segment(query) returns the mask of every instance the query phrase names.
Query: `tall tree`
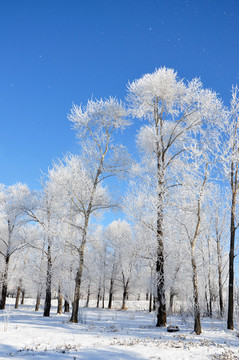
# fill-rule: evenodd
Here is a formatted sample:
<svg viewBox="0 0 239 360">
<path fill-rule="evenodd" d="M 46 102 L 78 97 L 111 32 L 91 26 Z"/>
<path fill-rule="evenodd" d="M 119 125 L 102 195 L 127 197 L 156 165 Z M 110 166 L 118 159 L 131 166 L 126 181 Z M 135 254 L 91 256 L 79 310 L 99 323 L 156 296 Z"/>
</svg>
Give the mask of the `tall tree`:
<svg viewBox="0 0 239 360">
<path fill-rule="evenodd" d="M 80 172 L 74 182 L 81 183 L 82 187 L 81 191 L 70 193 L 71 201 L 73 207 L 80 217 L 80 222 L 78 226 L 79 232 L 79 241 L 77 246 L 78 260 L 78 267 L 76 272 L 74 298 L 72 305 L 72 309 L 71 322 L 77 323 L 81 284 L 84 265 L 84 256 L 90 222 L 93 215 L 101 210 L 109 208 L 109 202 L 106 189 L 102 185 L 103 180 L 121 172 L 125 165 L 125 160 L 123 156 L 124 151 L 123 147 L 114 145 L 113 138 L 114 133 L 118 130 L 122 130 L 131 123 L 126 118 L 127 112 L 124 105 L 113 98 L 108 99 L 110 100 L 88 101 L 86 108 L 74 105 L 68 120 L 72 121 L 77 134 L 81 150 L 81 157 Z"/>
<path fill-rule="evenodd" d="M 234 269 L 235 247 L 235 239 L 236 231 L 238 227 L 239 223 L 236 222 L 236 210 L 237 200 L 239 185 L 239 172 L 239 136 L 239 99 L 238 88 L 234 87 L 232 90 L 232 95 L 230 117 L 230 124 L 228 132 L 230 134 L 228 146 L 229 152 L 230 179 L 231 193 L 230 228 L 230 241 L 229 264 L 229 276 L 228 299 L 228 307 L 227 328 L 233 331 L 234 327 L 233 315 L 234 311 Z"/>
<path fill-rule="evenodd" d="M 148 124 L 141 128 L 138 138 L 141 148 L 149 158 L 151 155 L 151 164 L 155 165 L 153 170 L 157 200 L 155 206 L 157 253 L 156 271 L 157 275 L 157 295 L 158 303 L 157 322 L 156 326 L 166 326 L 165 280 L 164 235 L 164 221 L 165 199 L 171 187 L 178 185 L 177 181 L 174 181 L 175 176 L 170 178 L 170 173 L 171 169 L 189 145 L 191 139 L 196 139 L 199 132 L 204 128 L 210 127 L 210 124 L 219 117 L 222 106 L 220 101 L 212 91 L 204 90 L 199 79 L 194 79 L 187 83 L 177 78 L 177 73 L 172 69 L 160 68 L 153 73 L 144 75 L 143 77 L 133 82 L 128 86 L 129 94 L 129 99 L 133 115 L 146 120 Z"/>
</svg>

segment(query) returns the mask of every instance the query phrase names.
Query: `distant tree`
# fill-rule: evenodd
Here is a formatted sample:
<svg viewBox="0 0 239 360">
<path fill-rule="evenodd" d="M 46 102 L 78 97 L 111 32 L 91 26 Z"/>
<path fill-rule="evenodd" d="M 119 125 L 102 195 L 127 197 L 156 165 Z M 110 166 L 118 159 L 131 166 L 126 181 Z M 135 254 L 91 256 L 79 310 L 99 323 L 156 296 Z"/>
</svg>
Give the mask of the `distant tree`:
<svg viewBox="0 0 239 360">
<path fill-rule="evenodd" d="M 114 254 L 115 259 L 117 263 L 118 270 L 120 275 L 123 289 L 122 304 L 121 308 L 126 310 L 126 302 L 129 292 L 134 270 L 135 272 L 138 255 L 138 250 L 135 238 L 133 236 L 131 228 L 129 224 L 124 220 L 115 220 L 107 227 L 106 234 L 111 250 Z"/>
<path fill-rule="evenodd" d="M 29 220 L 34 222 L 41 228 L 43 240 L 43 244 L 39 247 L 32 244 L 33 247 L 36 247 L 46 259 L 46 271 L 45 296 L 44 311 L 43 316 L 48 317 L 50 316 L 51 305 L 52 291 L 52 284 L 53 262 L 52 251 L 55 228 L 55 220 L 54 216 L 56 205 L 56 200 L 53 193 L 50 188 L 48 182 L 43 183 L 43 188 L 41 192 L 36 192 L 32 193 L 32 202 L 25 206 L 24 210 Z M 39 295 L 37 300 L 39 303 Z M 42 266 L 40 270 L 42 271 Z"/>
<path fill-rule="evenodd" d="M 1 185 L 0 194 L 0 254 L 3 258 L 4 265 L 3 268 L 2 287 L 0 305 L 0 309 L 4 309 L 5 307 L 8 285 L 8 280 L 9 264 L 10 260 L 14 254 L 22 249 L 26 245 L 22 236 L 21 238 L 20 230 L 24 223 L 23 219 L 24 217 L 24 210 L 23 212 L 24 204 L 28 199 L 30 191 L 26 185 L 19 183 L 8 187 Z"/>
</svg>

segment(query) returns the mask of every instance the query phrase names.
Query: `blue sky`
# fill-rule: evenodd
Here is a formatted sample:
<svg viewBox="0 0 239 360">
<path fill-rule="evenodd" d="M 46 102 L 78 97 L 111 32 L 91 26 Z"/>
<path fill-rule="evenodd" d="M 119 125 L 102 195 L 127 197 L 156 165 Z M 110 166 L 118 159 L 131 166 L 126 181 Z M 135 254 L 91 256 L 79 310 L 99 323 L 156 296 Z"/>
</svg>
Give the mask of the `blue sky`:
<svg viewBox="0 0 239 360">
<path fill-rule="evenodd" d="M 1 46 L 0 67 L 1 74 L 0 89 L 0 129 L 1 133 L 0 150 L 0 182 L 9 185 L 18 181 L 25 182 L 32 188 L 39 187 L 40 170 L 46 172 L 52 161 L 69 151 L 76 153 L 78 149 L 75 136 L 67 117 L 73 103 L 84 105 L 91 96 L 98 98 L 116 96 L 124 100 L 126 93 L 126 84 L 159 67 L 164 66 L 174 68 L 180 77 L 189 80 L 196 76 L 201 78 L 205 86 L 214 90 L 229 104 L 231 85 L 239 83 L 239 0 L 233 0 L 150 0 L 0 0 L 0 42 Z M 120 140 L 132 150 L 137 127 L 135 124 Z"/>
</svg>

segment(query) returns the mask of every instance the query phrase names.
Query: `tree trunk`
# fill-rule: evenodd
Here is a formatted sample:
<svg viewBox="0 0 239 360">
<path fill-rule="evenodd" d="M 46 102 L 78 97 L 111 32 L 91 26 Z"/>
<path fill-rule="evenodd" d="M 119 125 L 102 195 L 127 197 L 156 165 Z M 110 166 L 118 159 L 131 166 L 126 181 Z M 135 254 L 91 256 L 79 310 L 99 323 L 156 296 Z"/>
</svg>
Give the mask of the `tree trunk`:
<svg viewBox="0 0 239 360">
<path fill-rule="evenodd" d="M 89 307 L 89 302 L 91 293 L 90 292 L 90 284 L 88 284 L 87 296 L 86 303 L 85 307 Z"/>
<path fill-rule="evenodd" d="M 37 294 L 35 307 L 35 311 L 39 311 L 41 296 L 40 290 L 39 292 L 38 290 Z"/>
<path fill-rule="evenodd" d="M 97 302 L 96 307 L 99 308 L 100 299 L 101 289 L 101 281 L 100 279 L 99 284 L 97 298 Z"/>
<path fill-rule="evenodd" d="M 123 292 L 122 305 L 121 309 L 124 310 L 126 310 L 126 305 L 127 295 L 127 291 L 125 287 L 124 286 Z"/>
<path fill-rule="evenodd" d="M 222 276 L 222 264 L 221 257 L 220 240 L 218 232 L 217 235 L 217 249 L 218 267 L 218 279 L 219 297 L 219 302 L 220 312 L 220 316 L 223 317 L 224 310 L 223 297 L 223 293 Z"/>
<path fill-rule="evenodd" d="M 21 292 L 21 286 L 19 285 L 17 289 L 17 292 L 15 304 L 15 309 L 17 309 L 19 305 L 20 296 Z"/>
<path fill-rule="evenodd" d="M 157 210 L 157 228 L 156 237 L 157 243 L 156 266 L 156 286 L 158 305 L 157 317 L 157 321 L 156 326 L 161 327 L 166 326 L 166 312 L 165 289 L 164 264 L 164 254 L 163 231 L 163 206 L 164 180 L 164 176 L 165 166 L 164 162 L 165 152 L 163 140 L 163 122 L 162 111 L 159 115 L 158 108 L 159 100 L 156 96 L 154 107 L 154 113 L 155 127 L 157 138 L 156 146 L 157 168 L 157 195 L 158 199 Z"/>
<path fill-rule="evenodd" d="M 209 237 L 207 238 L 208 250 L 208 260 L 209 264 L 208 273 L 208 281 L 209 297 L 209 317 L 212 317 L 212 304 L 213 298 L 211 282 L 211 259 L 210 248 L 210 244 Z"/>
<path fill-rule="evenodd" d="M 173 310 L 174 298 L 176 294 L 174 290 L 173 286 L 170 287 L 169 302 L 169 313 L 172 314 L 173 312 Z"/>
<path fill-rule="evenodd" d="M 235 230 L 236 232 L 235 225 L 235 198 L 234 193 L 232 199 L 231 220 L 230 248 L 229 257 L 229 279 L 228 300 L 228 314 L 227 325 L 227 329 L 232 330 L 234 329 L 233 317 L 234 307 L 234 298 L 233 300 L 234 292 L 234 260 L 235 234 Z"/>
<path fill-rule="evenodd" d="M 200 312 L 199 301 L 198 291 L 197 274 L 196 262 L 195 261 L 193 249 L 192 248 L 191 255 L 191 259 L 193 274 L 193 289 L 194 307 L 194 333 L 195 331 L 196 335 L 200 335 L 202 331 L 201 330 Z"/>
<path fill-rule="evenodd" d="M 58 288 L 58 301 L 57 312 L 58 314 L 62 314 L 63 301 L 63 297 L 61 291 L 61 285 L 59 285 Z"/>
<path fill-rule="evenodd" d="M 79 267 L 76 274 L 75 282 L 75 286 L 74 299 L 72 305 L 72 312 L 70 322 L 77 323 L 78 323 L 78 312 L 79 308 L 80 292 L 81 283 L 84 265 L 84 252 L 85 240 L 81 245 L 81 247 L 79 253 Z"/>
<path fill-rule="evenodd" d="M 128 293 L 129 283 L 129 279 L 126 280 L 124 274 L 125 273 L 122 273 L 123 279 L 123 292 L 122 305 L 121 309 L 124 310 L 126 310 L 126 301 L 128 298 Z"/>
<path fill-rule="evenodd" d="M 5 267 L 3 277 L 2 286 L 2 290 L 0 304 L 0 310 L 5 309 L 6 299 L 7 295 L 8 277 L 8 272 L 10 256 L 8 253 L 5 259 Z"/>
<path fill-rule="evenodd" d="M 108 305 L 108 309 L 111 309 L 112 308 L 113 294 L 114 280 L 112 275 L 110 282 L 109 297 Z"/>
<path fill-rule="evenodd" d="M 22 292 L 21 305 L 25 304 L 24 303 L 25 297 L 25 290 L 24 289 L 20 292 Z"/>
<path fill-rule="evenodd" d="M 158 228 L 157 232 L 158 238 L 157 259 L 156 264 L 157 289 L 158 310 L 157 313 L 157 322 L 156 326 L 161 327 L 166 326 L 166 311 L 165 290 L 164 268 L 164 248 L 162 239 L 163 235 L 162 228 L 162 219 L 160 215 L 158 215 L 158 224 L 157 228 Z"/>
<path fill-rule="evenodd" d="M 102 309 L 104 309 L 105 305 L 105 285 L 103 285 L 103 289 L 102 300 Z"/>
<path fill-rule="evenodd" d="M 69 306 L 69 302 L 66 300 L 65 299 L 64 306 L 64 311 L 65 313 L 69 313 L 69 309 L 70 311 Z"/>
<path fill-rule="evenodd" d="M 50 239 L 48 239 L 48 243 L 47 262 L 47 269 L 46 288 L 46 292 L 44 308 L 44 312 L 43 316 L 48 317 L 50 316 L 51 302 L 51 289 L 52 271 L 52 263 L 51 252 L 51 248 Z"/>
<path fill-rule="evenodd" d="M 152 311 L 153 301 L 153 295 L 151 291 L 150 290 L 149 303 L 149 313 L 153 312 Z"/>
<path fill-rule="evenodd" d="M 239 165 L 238 160 L 232 160 L 231 164 L 230 179 L 231 189 L 232 193 L 231 204 L 231 213 L 230 236 L 230 241 L 229 264 L 229 276 L 228 299 L 228 312 L 227 325 L 227 329 L 232 330 L 234 329 L 233 317 L 234 311 L 234 298 L 233 300 L 234 292 L 234 259 L 235 255 L 234 255 L 236 227 L 235 222 L 236 209 L 236 205 L 238 186 L 238 167 Z M 234 131 L 234 135 L 232 153 L 234 158 L 238 159 L 238 150 L 239 152 L 236 136 L 237 138 L 238 122 L 238 118 L 236 124 Z"/>
</svg>

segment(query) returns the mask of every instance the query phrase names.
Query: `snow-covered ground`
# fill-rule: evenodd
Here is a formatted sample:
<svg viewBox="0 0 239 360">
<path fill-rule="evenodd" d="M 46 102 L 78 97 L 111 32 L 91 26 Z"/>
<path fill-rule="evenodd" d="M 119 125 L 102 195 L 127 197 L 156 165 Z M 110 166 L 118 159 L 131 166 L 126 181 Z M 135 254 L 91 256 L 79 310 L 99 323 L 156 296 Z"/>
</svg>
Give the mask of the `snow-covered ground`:
<svg viewBox="0 0 239 360">
<path fill-rule="evenodd" d="M 155 327 L 155 315 L 142 310 L 144 306 L 143 302 L 129 303 L 129 310 L 125 311 L 90 308 L 80 308 L 80 324 L 68 323 L 69 315 L 56 315 L 56 306 L 52 307 L 51 318 L 43 318 L 42 311 L 38 313 L 34 312 L 34 300 L 27 299 L 25 305 L 16 310 L 12 307 L 14 302 L 9 300 L 5 311 L 0 311 L 0 359 L 12 358 L 21 360 L 25 359 L 30 360 L 46 359 L 55 360 L 78 360 L 82 359 L 93 360 L 136 360 L 149 359 L 162 360 L 195 359 L 199 360 L 206 359 L 234 360 L 239 358 L 239 339 L 238 331 L 227 331 L 225 321 L 210 319 L 202 319 L 203 334 L 199 336 L 193 335 L 193 319 L 172 316 L 168 318 L 168 323 L 179 326 L 180 330 L 178 333 L 168 333 L 165 328 L 161 329 Z"/>
</svg>

